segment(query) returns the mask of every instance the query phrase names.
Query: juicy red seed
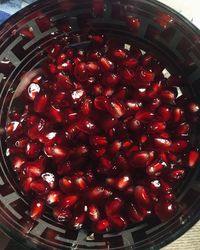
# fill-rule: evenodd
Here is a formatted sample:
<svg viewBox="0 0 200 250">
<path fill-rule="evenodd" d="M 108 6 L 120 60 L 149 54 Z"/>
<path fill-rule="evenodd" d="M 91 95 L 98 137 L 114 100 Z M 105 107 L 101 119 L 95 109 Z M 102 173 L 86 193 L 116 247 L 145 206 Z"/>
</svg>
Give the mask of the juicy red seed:
<svg viewBox="0 0 200 250">
<path fill-rule="evenodd" d="M 135 165 L 135 167 L 145 167 L 146 165 L 149 160 L 149 152 L 145 151 L 139 151 L 141 152 L 137 152 L 133 153 L 133 154 L 130 158 L 131 163 Z"/>
<path fill-rule="evenodd" d="M 137 18 L 130 16 L 127 17 L 127 21 L 128 23 L 130 28 L 134 30 L 136 30 L 140 28 L 140 20 Z"/>
<path fill-rule="evenodd" d="M 102 45 L 104 42 L 104 35 L 89 35 L 89 39 L 94 43 L 97 45 Z M 99 0 L 101 1 L 103 0 Z"/>
<path fill-rule="evenodd" d="M 131 58 L 131 57 L 126 59 L 122 62 L 122 66 L 126 67 L 127 68 L 131 69 L 136 68 L 134 67 L 138 64 L 138 60 L 135 58 Z"/>
<path fill-rule="evenodd" d="M 9 118 L 13 121 L 20 121 L 21 117 L 21 113 L 18 111 L 14 110 L 10 112 L 12 113 L 9 114 Z"/>
<path fill-rule="evenodd" d="M 107 145 L 108 142 L 106 137 L 102 136 L 98 136 L 94 135 L 95 136 L 90 136 L 90 144 L 93 146 L 99 147 Z"/>
<path fill-rule="evenodd" d="M 170 149 L 171 152 L 174 153 L 182 152 L 187 149 L 188 145 L 188 142 L 185 140 L 176 140 L 178 141 L 174 141 L 171 146 Z"/>
<path fill-rule="evenodd" d="M 72 170 L 72 165 L 70 161 L 65 161 L 67 162 L 61 163 L 57 166 L 57 171 L 56 171 L 58 175 L 65 175 L 69 174 Z"/>
<path fill-rule="evenodd" d="M 108 216 L 118 213 L 122 209 L 123 203 L 123 202 L 120 198 L 116 197 L 114 198 L 113 198 L 110 200 L 108 200 L 105 206 L 105 210 L 107 215 Z"/>
<path fill-rule="evenodd" d="M 132 82 L 134 80 L 135 76 L 135 74 L 133 70 L 131 69 L 125 68 L 121 70 L 120 75 L 122 78 L 124 80 L 128 82 Z"/>
<path fill-rule="evenodd" d="M 104 110 L 102 111 L 106 110 L 106 107 L 108 100 L 105 96 L 99 96 L 95 98 L 94 103 L 95 108 L 99 110 Z"/>
<path fill-rule="evenodd" d="M 188 111 L 192 113 L 197 113 L 200 109 L 199 104 L 198 104 L 194 102 L 190 102 L 188 105 Z"/>
<path fill-rule="evenodd" d="M 39 85 L 35 83 L 31 83 L 28 87 L 28 91 L 27 89 L 28 93 L 28 97 L 31 98 L 29 99 L 33 101 L 36 97 L 40 91 L 40 86 Z"/>
<path fill-rule="evenodd" d="M 108 148 L 109 153 L 114 154 L 115 154 L 121 149 L 122 145 L 121 141 L 117 140 L 116 140 L 110 144 Z"/>
<path fill-rule="evenodd" d="M 58 65 L 57 68 L 59 71 L 64 71 L 62 72 L 68 73 L 72 72 L 73 68 L 72 62 L 70 60 L 66 60 L 66 61 Z"/>
<path fill-rule="evenodd" d="M 56 183 L 56 179 L 54 174 L 49 172 L 44 172 L 41 176 L 43 180 L 47 182 L 48 183 L 50 188 L 53 189 L 55 188 Z"/>
<path fill-rule="evenodd" d="M 182 179 L 185 175 L 185 170 L 183 169 L 174 169 L 176 170 L 172 170 L 170 173 L 170 177 L 174 180 L 177 180 Z"/>
<path fill-rule="evenodd" d="M 86 213 L 84 212 L 79 214 L 78 214 L 73 217 L 69 223 L 69 227 L 75 230 L 78 230 L 82 228 L 85 222 L 86 217 Z"/>
<path fill-rule="evenodd" d="M 120 79 L 119 75 L 118 75 L 114 73 L 108 73 L 104 79 L 105 83 L 106 84 L 113 87 L 113 86 L 117 85 L 120 81 Z"/>
<path fill-rule="evenodd" d="M 141 210 L 133 204 L 131 203 L 128 207 L 127 211 L 128 215 L 128 218 L 133 222 L 139 222 L 143 221 L 144 217 L 145 217 Z"/>
<path fill-rule="evenodd" d="M 13 156 L 11 160 L 12 168 L 14 171 L 19 172 L 21 169 L 23 165 L 26 161 L 25 157 L 24 156 L 16 155 L 14 156 Z"/>
<path fill-rule="evenodd" d="M 67 89 L 71 89 L 73 86 L 72 82 L 71 81 L 68 76 L 65 75 L 61 73 L 58 73 L 56 76 L 56 80 L 57 80 L 56 84 L 57 88 L 63 90 Z"/>
<path fill-rule="evenodd" d="M 182 123 L 178 125 L 176 129 L 176 135 L 180 136 L 184 135 L 188 135 L 189 129 L 190 129 L 190 125 L 187 123 Z"/>
<path fill-rule="evenodd" d="M 89 75 L 94 76 L 97 74 L 98 74 L 99 70 L 99 67 L 97 63 L 95 62 L 88 62 L 86 65 L 86 70 L 88 71 Z"/>
<path fill-rule="evenodd" d="M 171 115 L 171 111 L 169 107 L 165 106 L 161 106 L 158 108 L 158 112 L 157 114 L 159 119 L 162 119 L 164 121 L 168 121 L 170 119 Z"/>
<path fill-rule="evenodd" d="M 172 192 L 173 190 L 172 185 L 168 182 L 167 182 L 162 179 L 160 179 L 161 188 L 163 192 L 167 194 Z"/>
<path fill-rule="evenodd" d="M 199 152 L 194 150 L 191 150 L 188 155 L 188 166 L 192 168 L 193 166 L 194 168 L 199 158 Z"/>
<path fill-rule="evenodd" d="M 59 123 L 63 121 L 63 115 L 60 109 L 58 108 L 53 107 L 55 106 L 50 106 L 48 111 L 48 115 L 53 121 L 54 119 L 54 121 Z"/>
<path fill-rule="evenodd" d="M 155 77 L 155 73 L 151 70 L 147 70 L 143 68 L 142 67 L 139 71 L 139 78 L 144 82 L 151 82 L 153 81 Z"/>
<path fill-rule="evenodd" d="M 72 213 L 67 209 L 63 209 L 59 207 L 55 207 L 53 210 L 53 215 L 56 220 L 60 222 L 63 222 L 67 221 L 72 217 Z"/>
<path fill-rule="evenodd" d="M 109 113 L 115 118 L 119 118 L 125 114 L 126 113 L 126 109 L 124 105 L 118 101 L 113 101 L 115 100 L 111 101 L 107 102 L 107 103 L 106 107 Z"/>
<path fill-rule="evenodd" d="M 168 220 L 173 217 L 176 213 L 178 208 L 177 204 L 169 201 L 164 201 L 157 203 L 155 206 L 155 212 L 156 214 L 160 219 L 164 221 Z"/>
<path fill-rule="evenodd" d="M 27 162 L 25 164 L 25 171 L 28 176 L 37 177 L 38 177 L 44 172 L 45 168 L 45 162 L 44 158 L 39 158 L 38 160 Z"/>
<path fill-rule="evenodd" d="M 135 200 L 138 204 L 139 205 L 149 206 L 151 203 L 151 201 L 147 191 L 143 186 L 136 186 L 134 192 L 134 193 Z"/>
<path fill-rule="evenodd" d="M 149 122 L 154 116 L 155 115 L 151 112 L 144 110 L 138 110 L 135 116 L 135 120 L 136 119 L 144 123 Z"/>
<path fill-rule="evenodd" d="M 48 205 L 57 204 L 60 200 L 62 196 L 62 195 L 60 191 L 55 191 L 53 190 L 49 192 L 46 198 L 46 202 Z"/>
<path fill-rule="evenodd" d="M 153 122 L 149 124 L 149 129 L 147 130 L 151 133 L 157 133 L 161 132 L 166 129 L 166 125 L 165 122 Z"/>
<path fill-rule="evenodd" d="M 102 219 L 94 223 L 93 228 L 94 232 L 97 233 L 104 233 L 109 231 L 109 225 L 110 227 L 109 222 L 107 219 Z"/>
<path fill-rule="evenodd" d="M 31 218 L 34 220 L 35 220 L 39 219 L 42 215 L 44 211 L 45 205 L 44 201 L 40 199 L 36 199 L 38 200 L 34 200 L 31 205 L 30 214 Z"/>
<path fill-rule="evenodd" d="M 162 151 L 169 151 L 167 150 L 171 149 L 172 144 L 171 140 L 160 138 L 154 138 L 154 145 L 157 150 Z"/>
<path fill-rule="evenodd" d="M 17 121 L 13 121 L 7 125 L 5 129 L 6 129 L 6 132 L 8 136 L 14 136 L 12 135 L 17 136 L 18 136 L 23 133 L 21 123 L 20 123 Z"/>
<path fill-rule="evenodd" d="M 103 57 L 99 60 L 99 64 L 102 70 L 106 72 L 109 71 L 111 71 L 114 67 L 113 63 L 106 58 L 104 57 Z"/>
<path fill-rule="evenodd" d="M 66 177 L 61 178 L 59 181 L 59 186 L 61 191 L 65 193 L 66 193 L 70 192 L 73 188 L 74 187 L 74 183 L 73 183 L 71 178 L 66 176 Z"/>
<path fill-rule="evenodd" d="M 161 162 L 155 162 L 147 166 L 146 171 L 146 173 L 150 176 L 156 176 L 160 175 L 161 172 L 164 166 Z"/>
<path fill-rule="evenodd" d="M 142 103 L 136 100 L 128 100 L 126 102 L 126 106 L 131 110 L 133 111 L 137 111 L 141 109 L 142 105 Z"/>
<path fill-rule="evenodd" d="M 122 175 L 117 178 L 116 181 L 115 185 L 118 190 L 125 190 L 131 183 L 131 179 L 129 175 L 125 174 L 126 175 Z"/>
<path fill-rule="evenodd" d="M 93 134 L 96 130 L 96 126 L 94 122 L 92 120 L 88 119 L 82 119 L 81 121 L 80 119 L 77 125 L 77 128 L 81 131 L 87 134 Z"/>
<path fill-rule="evenodd" d="M 81 106 L 81 110 L 84 115 L 89 115 L 91 113 L 92 107 L 92 100 L 89 98 L 88 98 L 84 100 Z"/>
<path fill-rule="evenodd" d="M 169 103 L 173 103 L 175 99 L 175 96 L 173 92 L 168 90 L 162 90 L 160 94 L 161 101 L 162 100 L 165 102 Z"/>
<path fill-rule="evenodd" d="M 71 152 L 69 149 L 64 146 L 54 145 L 52 146 L 45 146 L 44 149 L 45 152 L 48 157 L 52 157 L 56 159 L 68 158 L 70 156 Z"/>
<path fill-rule="evenodd" d="M 127 222 L 125 218 L 119 215 L 114 215 L 110 217 L 109 216 L 109 220 L 111 227 L 115 230 L 120 231 L 124 230 L 127 226 Z"/>
<path fill-rule="evenodd" d="M 112 192 L 111 191 L 104 188 L 100 186 L 96 186 L 96 187 L 89 189 L 87 193 L 87 197 L 92 201 L 97 200 L 108 197 L 112 195 Z"/>
<path fill-rule="evenodd" d="M 18 148 L 25 148 L 26 147 L 29 140 L 28 137 L 21 137 L 23 138 L 19 138 L 15 143 L 15 146 Z"/>
<path fill-rule="evenodd" d="M 26 148 L 26 155 L 31 158 L 35 158 L 36 157 L 40 154 L 41 148 L 41 144 L 37 142 L 28 142 Z"/>
<path fill-rule="evenodd" d="M 122 60 L 126 58 L 127 56 L 127 55 L 125 51 L 121 49 L 117 49 L 113 51 L 112 54 L 114 58 L 118 60 Z"/>
<path fill-rule="evenodd" d="M 181 108 L 177 107 L 173 108 L 171 112 L 172 112 L 171 115 L 171 119 L 173 122 L 177 122 L 177 123 L 181 121 L 183 114 L 183 110 Z"/>
<path fill-rule="evenodd" d="M 99 221 L 100 217 L 100 212 L 96 205 L 92 204 L 90 204 L 89 206 L 88 204 L 88 209 L 87 213 L 88 217 L 90 220 L 96 222 L 94 221 Z"/>
<path fill-rule="evenodd" d="M 65 209 L 69 207 L 72 207 L 78 200 L 78 196 L 74 195 L 69 195 L 71 196 L 65 196 L 60 200 L 59 205 L 60 207 Z"/>
<path fill-rule="evenodd" d="M 25 178 L 21 184 L 22 189 L 24 193 L 26 193 L 30 192 L 31 188 L 32 187 L 30 187 L 33 180 L 34 180 L 33 177 L 28 177 L 26 178 Z"/>
<path fill-rule="evenodd" d="M 47 182 L 41 179 L 37 180 L 33 180 L 35 181 L 31 182 L 30 186 L 31 190 L 35 192 L 37 194 L 46 194 L 49 190 L 49 186 Z"/>
</svg>

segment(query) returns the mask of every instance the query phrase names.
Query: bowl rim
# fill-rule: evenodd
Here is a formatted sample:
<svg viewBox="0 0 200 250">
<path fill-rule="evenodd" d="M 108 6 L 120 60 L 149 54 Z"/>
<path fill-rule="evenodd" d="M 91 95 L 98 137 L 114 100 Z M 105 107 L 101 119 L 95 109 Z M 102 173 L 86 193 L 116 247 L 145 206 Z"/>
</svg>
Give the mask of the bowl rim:
<svg viewBox="0 0 200 250">
<path fill-rule="evenodd" d="M 151 250 L 158 250 L 167 245 L 171 243 L 177 239 L 182 236 L 197 223 L 200 219 L 200 209 L 198 213 L 198 210 L 192 217 L 191 216 L 189 221 L 180 228 L 173 234 L 171 234 L 165 239 L 155 245 L 150 247 Z M 180 13 L 171 7 L 163 3 L 158 0 L 139 0 L 142 2 L 146 2 L 149 4 L 155 4 L 166 10 L 167 12 L 171 13 L 175 16 L 182 22 L 186 24 L 192 31 L 198 35 L 200 35 L 200 29 L 196 26 Z M 31 242 L 30 243 L 35 245 L 35 244 L 31 239 L 25 238 L 22 236 L 17 232 L 12 231 L 5 225 L 1 223 L 0 228 L 5 234 L 9 236 L 11 241 L 13 240 L 20 244 L 26 248 L 35 250 L 35 247 L 31 247 L 30 245 L 27 245 L 27 242 Z M 22 15 L 23 16 L 22 14 L 27 11 L 31 8 L 39 4 L 45 2 L 42 0 L 36 0 L 36 1 L 26 6 L 12 15 L 2 23 L 0 25 L 0 35 L 4 28 L 5 26 L 11 22 L 18 16 Z M 126 249 L 132 249 L 132 244 L 131 246 L 127 246 Z M 118 248 L 114 248 L 114 249 L 118 250 L 117 249 L 121 250 L 124 248 L 120 247 Z M 44 244 L 40 242 L 41 246 Z M 111 0 L 105 0 L 108 1 L 113 1 Z M 53 1 L 55 0 L 50 0 Z M 141 249 L 143 248 L 138 248 Z"/>
</svg>

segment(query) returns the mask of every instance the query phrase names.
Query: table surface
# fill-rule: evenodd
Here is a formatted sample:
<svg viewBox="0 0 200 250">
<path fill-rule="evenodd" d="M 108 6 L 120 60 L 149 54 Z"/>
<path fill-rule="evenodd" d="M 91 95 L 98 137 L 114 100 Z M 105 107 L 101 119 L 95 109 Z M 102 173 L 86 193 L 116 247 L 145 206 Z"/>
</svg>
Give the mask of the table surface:
<svg viewBox="0 0 200 250">
<path fill-rule="evenodd" d="M 200 250 L 200 221 L 192 227 L 189 231 L 179 238 L 172 243 L 161 249 L 164 250 Z M 200 17 L 199 13 L 200 1 L 198 0 L 159 0 L 163 3 L 170 6 L 179 12 L 200 28 Z M 10 16 L 12 14 L 31 3 L 35 0 L 0 0 L 0 23 Z M 6 236 L 0 232 L 0 244 L 1 242 L 0 250 L 23 250 L 23 247 L 19 246 L 16 246 L 16 243 L 12 241 Z"/>
</svg>

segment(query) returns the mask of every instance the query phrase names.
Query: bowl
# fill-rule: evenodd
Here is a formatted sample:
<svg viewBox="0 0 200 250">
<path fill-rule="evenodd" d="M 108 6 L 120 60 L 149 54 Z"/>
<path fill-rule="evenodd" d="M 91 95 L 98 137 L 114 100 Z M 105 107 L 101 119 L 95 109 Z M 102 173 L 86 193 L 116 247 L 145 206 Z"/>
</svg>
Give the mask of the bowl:
<svg viewBox="0 0 200 250">
<path fill-rule="evenodd" d="M 163 222 L 155 218 L 148 218 L 144 222 L 138 223 L 119 233 L 107 233 L 100 235 L 88 235 L 85 230 L 75 231 L 68 230 L 64 225 L 53 220 L 47 211 L 40 220 L 33 221 L 28 214 L 29 204 L 28 198 L 21 194 L 16 177 L 10 169 L 10 162 L 6 154 L 6 136 L 3 131 L 8 121 L 8 115 L 11 108 L 15 103 L 15 97 L 22 75 L 26 72 L 34 72 L 47 55 L 43 52 L 55 41 L 63 35 L 70 38 L 73 34 L 74 39 L 70 40 L 69 46 L 76 47 L 87 47 L 88 43 L 87 39 L 81 38 L 78 34 L 80 30 L 87 33 L 97 31 L 118 38 L 126 44 L 133 43 L 137 45 L 145 51 L 150 48 L 168 67 L 170 71 L 182 75 L 187 85 L 185 87 L 192 98 L 198 100 L 200 96 L 200 37 L 199 30 L 178 13 L 166 6 L 154 0 L 96 0 L 92 1 L 86 0 L 56 0 L 38 1 L 20 11 L 0 26 L 0 81 L 1 85 L 0 102 L 0 131 L 1 135 L 0 140 L 0 228 L 12 238 L 21 243 L 30 249 L 119 249 L 159 249 L 177 238 L 184 233 L 197 222 L 200 217 L 200 166 L 196 166 L 187 176 L 177 190 L 177 197 L 181 205 L 177 214 L 167 222 Z M 133 29 L 128 28 L 125 16 L 133 16 L 140 20 L 140 27 Z M 198 125 L 191 134 L 191 140 L 194 145 L 199 145 L 200 139 Z M 71 25 L 72 31 L 63 30 L 62 34 L 58 31 L 66 20 Z M 94 8 L 94 4 L 101 7 Z"/>
</svg>

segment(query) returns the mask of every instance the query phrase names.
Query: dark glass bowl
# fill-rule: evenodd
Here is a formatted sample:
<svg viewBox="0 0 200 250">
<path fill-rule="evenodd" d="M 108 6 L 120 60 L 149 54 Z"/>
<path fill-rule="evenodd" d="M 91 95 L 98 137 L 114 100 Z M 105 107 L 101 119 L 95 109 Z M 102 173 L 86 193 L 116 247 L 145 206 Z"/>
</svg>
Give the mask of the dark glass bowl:
<svg viewBox="0 0 200 250">
<path fill-rule="evenodd" d="M 39 1 L 25 8 L 13 16 L 0 27 L 0 124 L 2 134 L 0 138 L 0 227 L 13 238 L 31 249 L 89 249 L 93 250 L 104 249 L 158 249 L 176 239 L 191 227 L 200 217 L 200 165 L 196 167 L 187 177 L 179 188 L 177 195 L 181 205 L 177 214 L 167 222 L 163 223 L 159 219 L 151 218 L 134 225 L 130 228 L 119 233 L 107 233 L 93 238 L 88 236 L 86 231 L 82 230 L 75 232 L 66 229 L 64 225 L 53 220 L 47 212 L 42 218 L 35 222 L 28 216 L 28 200 L 20 193 L 16 177 L 10 170 L 10 163 L 6 153 L 6 135 L 2 132 L 8 120 L 8 113 L 14 102 L 14 96 L 22 73 L 38 68 L 40 63 L 44 60 L 45 56 L 44 50 L 54 41 L 62 35 L 57 31 L 59 26 L 66 21 L 72 26 L 72 31 L 64 35 L 77 38 L 71 40 L 70 46 L 87 46 L 88 40 L 80 42 L 78 34 L 80 30 L 85 32 L 98 31 L 117 37 L 127 43 L 134 43 L 147 51 L 150 47 L 161 60 L 168 64 L 170 70 L 182 74 L 187 83 L 187 88 L 194 99 L 200 99 L 200 37 L 199 30 L 179 14 L 159 2 L 152 0 L 104 0 L 104 8 L 103 13 L 94 14 L 91 0 L 49 0 L 47 1 Z M 140 19 L 141 25 L 138 30 L 130 30 L 125 20 L 125 16 L 133 16 Z M 198 127 L 191 135 L 194 142 L 199 145 L 199 131 Z M 33 35 L 24 35 L 23 30 L 27 30 L 28 27 Z"/>
</svg>

